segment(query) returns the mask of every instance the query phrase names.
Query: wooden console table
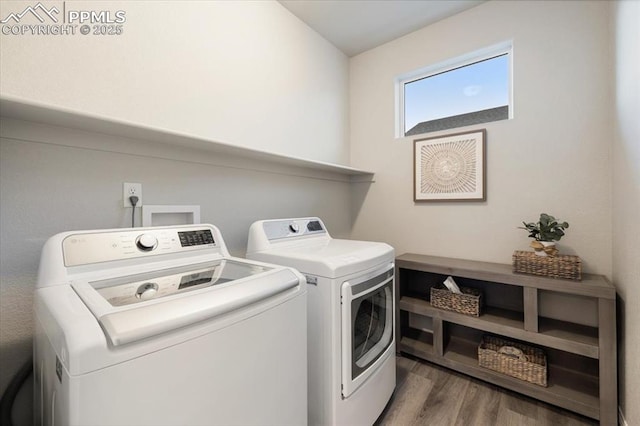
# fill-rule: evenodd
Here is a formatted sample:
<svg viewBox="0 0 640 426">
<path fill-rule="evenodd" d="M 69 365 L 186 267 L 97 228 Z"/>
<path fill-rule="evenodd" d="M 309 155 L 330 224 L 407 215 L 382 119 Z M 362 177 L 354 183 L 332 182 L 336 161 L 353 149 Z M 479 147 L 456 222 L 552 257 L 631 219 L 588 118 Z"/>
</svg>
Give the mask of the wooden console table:
<svg viewBox="0 0 640 426">
<path fill-rule="evenodd" d="M 512 265 L 481 262 L 414 254 L 404 254 L 396 258 L 396 338 L 398 351 L 406 353 L 563 408 L 599 420 L 601 425 L 617 425 L 617 381 L 615 288 L 604 276 L 585 274 L 581 282 L 512 273 Z M 547 355 L 548 373 L 548 387 L 539 386 L 478 366 L 478 345 L 485 332 L 542 348 Z M 430 287 L 441 284 L 447 276 L 452 276 L 460 286 L 475 288 L 483 292 L 485 300 L 484 313 L 478 318 L 432 307 L 430 303 Z"/>
</svg>

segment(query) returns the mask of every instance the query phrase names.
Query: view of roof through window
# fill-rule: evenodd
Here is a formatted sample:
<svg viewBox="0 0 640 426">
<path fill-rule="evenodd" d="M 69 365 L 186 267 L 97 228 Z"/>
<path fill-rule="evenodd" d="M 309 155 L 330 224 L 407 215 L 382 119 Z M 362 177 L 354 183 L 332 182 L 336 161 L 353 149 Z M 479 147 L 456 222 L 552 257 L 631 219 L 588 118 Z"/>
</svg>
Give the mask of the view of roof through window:
<svg viewBox="0 0 640 426">
<path fill-rule="evenodd" d="M 406 136 L 485 122 L 502 120 L 509 118 L 509 54 L 505 53 L 482 61 L 439 72 L 403 83 L 404 97 L 404 135 Z"/>
</svg>

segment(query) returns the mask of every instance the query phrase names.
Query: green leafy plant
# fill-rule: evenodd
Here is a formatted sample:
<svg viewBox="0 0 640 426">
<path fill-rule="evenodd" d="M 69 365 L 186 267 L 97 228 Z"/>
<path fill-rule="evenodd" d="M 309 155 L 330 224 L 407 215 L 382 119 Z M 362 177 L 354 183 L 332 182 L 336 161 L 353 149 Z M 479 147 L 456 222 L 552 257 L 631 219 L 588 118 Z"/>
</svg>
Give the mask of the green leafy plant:
<svg viewBox="0 0 640 426">
<path fill-rule="evenodd" d="M 567 222 L 560 222 L 554 217 L 545 213 L 542 213 L 538 222 L 536 223 L 533 222 L 529 223 L 523 222 L 524 227 L 519 227 L 519 229 L 526 229 L 529 233 L 529 237 L 533 238 L 537 241 L 543 241 L 547 242 L 558 241 L 565 235 L 564 230 L 570 227 Z"/>
</svg>

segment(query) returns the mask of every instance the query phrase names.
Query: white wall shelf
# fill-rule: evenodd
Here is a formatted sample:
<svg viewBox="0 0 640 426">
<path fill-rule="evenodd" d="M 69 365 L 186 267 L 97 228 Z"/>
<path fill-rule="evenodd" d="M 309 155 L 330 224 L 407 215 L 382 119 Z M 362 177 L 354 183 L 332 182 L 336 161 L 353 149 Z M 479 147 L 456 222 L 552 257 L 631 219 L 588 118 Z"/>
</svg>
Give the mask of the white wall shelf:
<svg viewBox="0 0 640 426">
<path fill-rule="evenodd" d="M 198 149 L 218 154 L 250 159 L 277 165 L 288 166 L 326 172 L 343 176 L 352 182 L 372 182 L 375 173 L 346 166 L 285 155 L 216 141 L 197 136 L 176 132 L 171 130 L 147 126 L 122 120 L 94 115 L 5 96 L 1 96 L 0 101 L 0 116 L 9 118 L 98 133 L 108 135 Z"/>
</svg>

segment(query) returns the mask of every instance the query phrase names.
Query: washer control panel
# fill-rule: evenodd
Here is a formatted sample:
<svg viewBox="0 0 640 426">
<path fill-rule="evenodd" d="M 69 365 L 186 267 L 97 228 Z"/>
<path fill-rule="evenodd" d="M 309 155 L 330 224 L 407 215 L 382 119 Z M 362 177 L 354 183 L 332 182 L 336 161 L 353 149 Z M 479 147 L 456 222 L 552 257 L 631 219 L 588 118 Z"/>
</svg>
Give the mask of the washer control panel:
<svg viewBox="0 0 640 426">
<path fill-rule="evenodd" d="M 103 262 L 120 260 L 160 254 L 175 253 L 206 248 L 210 249 L 219 247 L 214 238 L 213 229 L 201 226 L 176 229 L 161 228 L 129 229 L 118 232 L 97 232 L 72 234 L 63 239 L 62 246 L 65 266 L 75 266 Z"/>
<path fill-rule="evenodd" d="M 214 240 L 212 234 L 210 230 L 198 230 L 194 231 L 190 231 L 178 232 L 178 234 L 182 247 L 194 246 L 214 244 Z"/>
<path fill-rule="evenodd" d="M 326 234 L 326 230 L 322 221 L 318 218 L 306 218 L 302 219 L 285 219 L 281 220 L 265 221 L 263 225 L 264 232 L 268 240 L 276 240 L 280 239 L 322 234 Z"/>
</svg>

